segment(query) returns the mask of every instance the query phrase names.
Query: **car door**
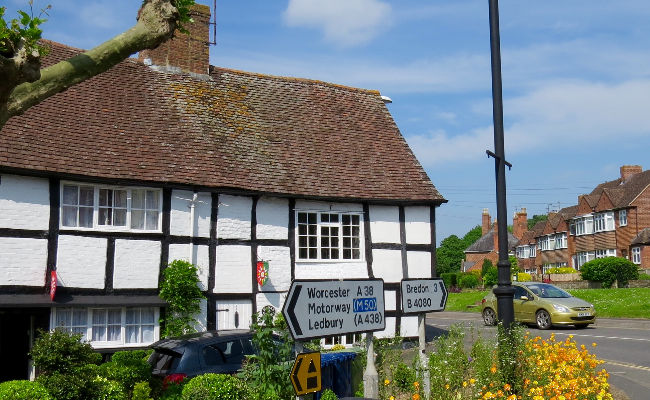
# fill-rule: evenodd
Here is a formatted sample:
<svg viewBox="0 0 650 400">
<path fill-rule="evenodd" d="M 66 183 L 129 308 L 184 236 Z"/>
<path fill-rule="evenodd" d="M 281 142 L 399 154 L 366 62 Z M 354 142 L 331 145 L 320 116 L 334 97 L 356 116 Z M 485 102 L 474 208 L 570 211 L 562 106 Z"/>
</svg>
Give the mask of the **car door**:
<svg viewBox="0 0 650 400">
<path fill-rule="evenodd" d="M 223 338 L 225 339 L 203 346 L 199 352 L 201 359 L 202 368 L 204 373 L 233 374 L 237 372 L 241 367 L 242 363 L 245 358 L 244 346 L 239 338 Z"/>
<path fill-rule="evenodd" d="M 527 307 L 526 303 L 530 303 L 531 296 L 529 292 L 524 288 L 520 286 L 513 285 L 515 289 L 515 293 L 513 301 L 514 314 L 515 320 L 522 322 L 529 321 L 529 317 L 525 311 Z M 522 295 L 529 299 L 527 300 L 522 300 Z"/>
<path fill-rule="evenodd" d="M 527 322 L 535 322 L 535 314 L 538 308 L 539 304 L 536 296 L 526 288 L 521 288 L 524 292 L 521 296 L 525 296 L 529 299 L 522 302 L 520 306 L 521 320 Z"/>
</svg>

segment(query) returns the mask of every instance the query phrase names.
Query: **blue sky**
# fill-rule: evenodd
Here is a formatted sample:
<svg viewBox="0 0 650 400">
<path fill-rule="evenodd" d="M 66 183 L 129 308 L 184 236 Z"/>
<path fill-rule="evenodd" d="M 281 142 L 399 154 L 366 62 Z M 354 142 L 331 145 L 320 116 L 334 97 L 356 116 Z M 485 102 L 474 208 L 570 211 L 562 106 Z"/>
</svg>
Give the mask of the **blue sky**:
<svg viewBox="0 0 650 400">
<path fill-rule="evenodd" d="M 275 75 L 308 78 L 379 91 L 394 100 L 388 107 L 401 131 L 441 194 L 450 201 L 438 209 L 437 241 L 453 234 L 460 236 L 480 223 L 483 207 L 496 217 L 494 163 L 484 152 L 493 149 L 488 0 L 219 0 L 217 6 L 217 46 L 211 48 L 211 65 Z M 509 224 L 514 211 L 526 206 L 529 216 L 577 203 L 577 195 L 589 192 L 597 183 L 618 178 L 620 165 L 635 164 L 650 167 L 647 155 L 650 143 L 650 2 L 643 0 L 557 0 L 539 1 L 501 0 L 500 5 L 506 157 L 514 166 L 507 173 Z M 90 48 L 132 26 L 140 0 L 35 0 L 35 9 L 51 4 L 50 19 L 44 26 L 44 37 L 79 48 Z M 27 0 L 5 0 L 11 18 L 17 8 L 28 9 Z M 197 1 L 212 6 L 212 0 Z"/>
</svg>

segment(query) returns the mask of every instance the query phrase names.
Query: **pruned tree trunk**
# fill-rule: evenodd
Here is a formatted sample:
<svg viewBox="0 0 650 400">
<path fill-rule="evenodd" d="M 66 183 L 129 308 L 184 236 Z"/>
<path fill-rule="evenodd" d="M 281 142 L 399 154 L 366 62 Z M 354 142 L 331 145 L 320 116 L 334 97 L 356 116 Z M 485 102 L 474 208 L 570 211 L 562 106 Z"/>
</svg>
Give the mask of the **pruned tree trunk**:
<svg viewBox="0 0 650 400">
<path fill-rule="evenodd" d="M 174 5 L 174 0 L 146 0 L 138 13 L 136 25 L 125 32 L 88 51 L 44 69 L 40 70 L 40 55 L 37 50 L 27 50 L 24 45 L 18 46 L 11 57 L 0 56 L 0 130 L 11 117 L 23 114 L 26 110 L 46 99 L 92 77 L 108 70 L 137 52 L 146 49 L 154 49 L 172 37 L 177 28 L 180 16 L 178 9 Z"/>
</svg>

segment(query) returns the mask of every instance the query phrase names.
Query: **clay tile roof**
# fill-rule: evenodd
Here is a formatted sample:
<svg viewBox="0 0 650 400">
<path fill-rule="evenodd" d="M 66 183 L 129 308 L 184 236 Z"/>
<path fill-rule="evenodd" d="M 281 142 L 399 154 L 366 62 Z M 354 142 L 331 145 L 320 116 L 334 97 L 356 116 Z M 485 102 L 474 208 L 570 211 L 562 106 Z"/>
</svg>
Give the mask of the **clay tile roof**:
<svg viewBox="0 0 650 400">
<path fill-rule="evenodd" d="M 494 249 L 494 227 L 470 246 L 464 252 L 490 252 L 498 249 Z M 508 249 L 512 250 L 516 247 L 519 241 L 515 236 L 508 232 Z"/>
<path fill-rule="evenodd" d="M 535 242 L 535 232 L 531 230 L 524 232 L 521 239 L 519 243 L 519 245 L 523 245 L 530 244 Z"/>
<path fill-rule="evenodd" d="M 597 186 L 589 195 L 599 195 L 604 191 L 606 191 L 616 208 L 628 207 L 650 184 L 650 169 L 642 172 L 631 175 L 626 181 L 622 182 L 620 178 L 615 180 L 603 183 Z"/>
<path fill-rule="evenodd" d="M 131 58 L 99 75 L 50 98 L 9 121 L 0 134 L 0 169 L 7 171 L 29 171 L 47 176 L 86 177 L 115 181 L 189 186 L 201 188 L 334 199 L 358 199 L 436 203 L 447 202 L 434 186 L 403 138 L 378 92 L 341 86 L 312 80 L 277 77 L 212 67 L 210 76 L 204 79 L 155 71 Z M 51 42 L 52 51 L 44 61 L 45 66 L 77 54 L 78 50 Z"/>
<path fill-rule="evenodd" d="M 650 244 L 650 228 L 645 228 L 639 232 L 637 236 L 633 239 L 631 243 L 632 245 L 637 244 Z"/>
<path fill-rule="evenodd" d="M 576 214 L 577 213 L 578 205 L 572 205 L 574 206 L 566 207 L 563 208 L 557 213 L 561 215 L 566 219 L 569 219 L 573 218 Z"/>
</svg>

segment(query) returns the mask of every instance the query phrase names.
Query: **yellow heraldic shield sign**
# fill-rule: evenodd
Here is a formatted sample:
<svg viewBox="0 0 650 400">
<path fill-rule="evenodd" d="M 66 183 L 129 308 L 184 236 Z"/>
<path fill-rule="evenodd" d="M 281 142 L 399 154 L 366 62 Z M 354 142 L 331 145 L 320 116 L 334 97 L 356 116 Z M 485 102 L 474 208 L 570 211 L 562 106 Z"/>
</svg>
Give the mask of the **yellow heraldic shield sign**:
<svg viewBox="0 0 650 400">
<path fill-rule="evenodd" d="M 293 366 L 291 376 L 292 383 L 297 395 L 300 396 L 309 393 L 321 391 L 321 356 L 320 352 L 315 352 L 313 353 L 307 353 L 299 354 L 296 359 Z"/>
</svg>

